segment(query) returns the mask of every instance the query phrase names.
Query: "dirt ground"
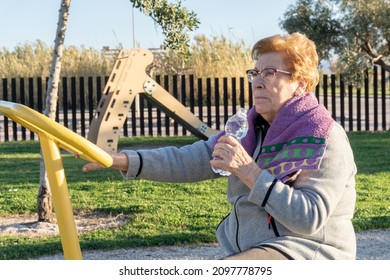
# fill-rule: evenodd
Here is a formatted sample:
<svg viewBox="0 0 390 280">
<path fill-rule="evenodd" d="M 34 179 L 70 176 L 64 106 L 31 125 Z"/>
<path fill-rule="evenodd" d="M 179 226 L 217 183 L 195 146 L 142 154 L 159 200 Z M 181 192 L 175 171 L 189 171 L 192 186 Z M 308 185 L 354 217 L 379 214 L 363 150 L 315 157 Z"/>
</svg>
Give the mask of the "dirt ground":
<svg viewBox="0 0 390 280">
<path fill-rule="evenodd" d="M 37 223 L 37 214 L 25 214 L 21 215 L 14 215 L 0 218 L 0 235 L 15 236 L 39 237 L 58 235 L 59 233 L 58 227 L 54 218 L 54 223 L 43 222 Z M 86 232 L 102 228 L 112 228 L 120 226 L 126 222 L 126 215 L 121 215 L 113 216 L 101 213 L 93 212 L 84 212 L 80 213 L 76 213 L 74 217 L 78 233 Z"/>
</svg>

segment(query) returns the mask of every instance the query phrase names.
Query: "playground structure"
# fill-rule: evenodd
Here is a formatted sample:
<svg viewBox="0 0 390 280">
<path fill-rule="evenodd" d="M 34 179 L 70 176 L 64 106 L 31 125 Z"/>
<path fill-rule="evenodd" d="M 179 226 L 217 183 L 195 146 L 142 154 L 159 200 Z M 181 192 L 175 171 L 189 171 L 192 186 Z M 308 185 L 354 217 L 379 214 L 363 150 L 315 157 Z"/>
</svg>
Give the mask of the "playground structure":
<svg viewBox="0 0 390 280">
<path fill-rule="evenodd" d="M 84 159 L 91 162 L 97 162 L 106 167 L 111 167 L 113 158 L 106 152 L 116 151 L 120 132 L 132 104 L 137 94 L 142 94 L 155 105 L 198 137 L 205 139 L 218 132 L 205 124 L 182 104 L 146 74 L 146 67 L 152 63 L 153 55 L 149 50 L 137 49 L 131 49 L 130 51 L 122 50 L 119 55 L 105 88 L 91 124 L 87 140 L 81 136 L 62 125 L 40 113 L 24 105 L 0 100 L 0 113 L 35 133 L 39 136 L 42 154 L 52 194 L 53 204 L 55 210 L 65 259 L 71 259 L 75 260 L 82 259 L 82 255 L 66 180 L 60 149 L 63 149 Z"/>
<path fill-rule="evenodd" d="M 86 160 L 99 163 L 106 167 L 112 166 L 112 157 L 105 151 L 86 139 L 40 113 L 26 106 L 6 101 L 0 101 L 0 113 L 39 135 L 41 149 L 53 198 L 53 204 L 56 214 L 65 259 L 82 259 L 82 256 L 69 195 L 63 164 L 60 151 L 61 148 Z"/>
<path fill-rule="evenodd" d="M 117 148 L 120 132 L 122 128 L 135 97 L 140 94 L 196 136 L 202 139 L 206 139 L 219 132 L 211 128 L 205 124 L 181 103 L 149 76 L 146 72 L 146 67 L 153 62 L 153 55 L 151 51 L 138 48 L 134 48 L 129 50 L 122 50 L 119 54 L 104 90 L 103 94 L 90 125 L 89 132 L 87 138 L 94 143 L 106 151 L 115 152 Z"/>
</svg>

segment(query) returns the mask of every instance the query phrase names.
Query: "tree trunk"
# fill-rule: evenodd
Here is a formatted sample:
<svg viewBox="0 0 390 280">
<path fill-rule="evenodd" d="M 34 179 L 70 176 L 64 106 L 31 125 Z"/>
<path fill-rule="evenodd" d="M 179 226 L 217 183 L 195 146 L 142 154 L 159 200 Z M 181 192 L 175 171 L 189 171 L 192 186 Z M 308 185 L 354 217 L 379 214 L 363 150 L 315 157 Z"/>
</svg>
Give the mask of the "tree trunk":
<svg viewBox="0 0 390 280">
<path fill-rule="evenodd" d="M 38 195 L 37 199 L 38 221 L 41 222 L 53 222 L 52 212 L 51 191 L 50 189 L 46 171 L 44 164 L 44 162 L 41 154 L 40 168 L 40 172 L 43 172 L 40 177 L 40 186 Z"/>
<path fill-rule="evenodd" d="M 58 22 L 52 59 L 50 67 L 49 79 L 48 84 L 44 114 L 51 119 L 55 120 L 58 96 L 58 87 L 60 79 L 61 66 L 61 62 L 64 46 L 65 32 L 67 27 L 67 23 L 70 5 L 71 0 L 61 0 L 61 6 L 59 12 L 59 17 Z M 51 193 L 44 162 L 42 155 L 41 154 L 40 171 L 40 186 L 37 199 L 38 222 L 39 221 L 53 222 Z"/>
</svg>

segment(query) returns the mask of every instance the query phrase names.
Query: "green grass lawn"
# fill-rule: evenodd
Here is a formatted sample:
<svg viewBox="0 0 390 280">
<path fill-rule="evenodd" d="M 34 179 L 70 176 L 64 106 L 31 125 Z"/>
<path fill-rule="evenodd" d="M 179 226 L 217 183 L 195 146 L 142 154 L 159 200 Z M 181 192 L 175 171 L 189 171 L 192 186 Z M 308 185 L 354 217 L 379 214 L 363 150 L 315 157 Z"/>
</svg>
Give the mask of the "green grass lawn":
<svg viewBox="0 0 390 280">
<path fill-rule="evenodd" d="M 353 222 L 357 230 L 373 229 L 377 228 L 390 227 L 390 132 L 355 132 L 348 134 L 353 149 L 358 170 L 358 173 L 356 177 L 357 201 L 354 218 Z"/>
<path fill-rule="evenodd" d="M 64 153 L 63 161 L 73 208 L 76 211 L 90 210 L 107 213 L 114 215 L 123 214 L 128 217 L 127 223 L 119 228 L 111 229 L 102 229 L 80 235 L 81 250 L 92 249 L 110 249 L 139 246 L 168 245 L 190 243 L 207 243 L 216 241 L 215 232 L 218 223 L 229 211 L 230 207 L 226 201 L 226 178 L 188 184 L 171 184 L 140 180 L 124 181 L 118 172 L 108 169 L 85 174 L 80 170 L 85 161 Z M 358 168 L 357 183 L 357 201 L 355 217 L 353 221 L 357 231 L 368 229 L 390 227 L 390 167 L 388 161 L 390 157 L 390 133 L 357 132 L 348 134 L 354 151 Z M 15 214 L 36 212 L 36 198 L 38 190 L 40 151 L 39 142 L 33 141 L 24 142 L 0 143 L 0 217 Z M 33 258 L 45 254 L 52 254 L 62 252 L 60 237 L 31 238 L 2 236 L 0 240 L 0 259 L 20 259 Z M 182 145 L 196 141 L 195 137 L 135 137 L 120 140 L 120 147 L 134 147 L 140 145 L 154 146 L 159 145 Z"/>
</svg>

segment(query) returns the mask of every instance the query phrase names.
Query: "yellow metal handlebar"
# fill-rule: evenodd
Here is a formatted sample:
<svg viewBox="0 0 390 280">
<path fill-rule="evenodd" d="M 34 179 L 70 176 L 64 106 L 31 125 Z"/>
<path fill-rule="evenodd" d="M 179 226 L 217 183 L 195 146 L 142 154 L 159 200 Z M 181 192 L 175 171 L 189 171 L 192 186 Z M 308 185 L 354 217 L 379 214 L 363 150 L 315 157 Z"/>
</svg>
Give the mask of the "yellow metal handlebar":
<svg viewBox="0 0 390 280">
<path fill-rule="evenodd" d="M 108 168 L 112 165 L 112 157 L 106 152 L 91 142 L 58 123 L 38 112 L 21 104 L 14 103 L 6 101 L 0 101 L 0 112 L 9 118 L 39 135 L 41 147 L 50 186 L 52 192 L 53 202 L 56 214 L 65 259 L 82 259 L 81 251 L 71 205 L 60 151 L 60 147 L 69 152 L 76 154 L 89 161 L 97 162 Z"/>
<path fill-rule="evenodd" d="M 112 157 L 102 149 L 85 138 L 77 134 L 69 129 L 40 113 L 24 105 L 6 101 L 0 101 L 0 112 L 16 122 L 39 135 L 44 134 L 53 141 L 59 145 L 63 149 L 67 151 L 78 155 L 86 160 L 99 163 L 106 167 L 110 167 L 112 164 Z"/>
</svg>

